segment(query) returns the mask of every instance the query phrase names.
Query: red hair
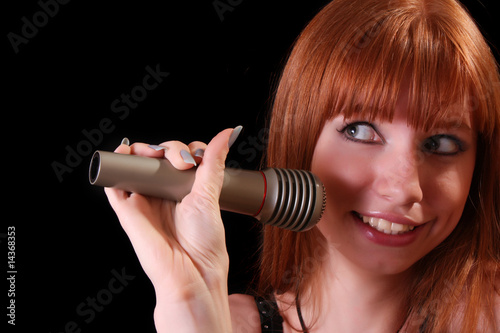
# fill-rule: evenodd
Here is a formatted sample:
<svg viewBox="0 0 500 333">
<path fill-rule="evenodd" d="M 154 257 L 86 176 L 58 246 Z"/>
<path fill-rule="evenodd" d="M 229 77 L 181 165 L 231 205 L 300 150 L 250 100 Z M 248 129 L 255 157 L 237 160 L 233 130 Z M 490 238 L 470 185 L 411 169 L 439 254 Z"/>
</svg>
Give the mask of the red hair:
<svg viewBox="0 0 500 333">
<path fill-rule="evenodd" d="M 500 92 L 498 68 L 490 49 L 467 11 L 456 0 L 334 0 L 317 14 L 297 39 L 283 72 L 274 98 L 266 160 L 269 167 L 309 169 L 318 137 L 326 121 L 340 113 L 350 118 L 354 113 L 372 118 L 391 120 L 403 77 L 410 76 L 409 125 L 419 128 L 429 129 L 442 122 L 459 121 L 465 113 L 471 112 L 478 139 L 477 159 L 473 182 L 462 218 L 454 231 L 445 241 L 414 265 L 415 273 L 408 299 L 408 327 L 420 327 L 425 320 L 426 331 L 440 332 L 449 330 L 456 310 L 463 311 L 460 332 L 476 331 L 482 310 L 484 315 L 493 315 L 493 291 L 498 282 L 500 223 Z M 261 293 L 302 293 L 319 280 L 325 245 L 325 240 L 316 228 L 306 232 L 298 233 L 265 226 L 259 284 Z"/>
</svg>

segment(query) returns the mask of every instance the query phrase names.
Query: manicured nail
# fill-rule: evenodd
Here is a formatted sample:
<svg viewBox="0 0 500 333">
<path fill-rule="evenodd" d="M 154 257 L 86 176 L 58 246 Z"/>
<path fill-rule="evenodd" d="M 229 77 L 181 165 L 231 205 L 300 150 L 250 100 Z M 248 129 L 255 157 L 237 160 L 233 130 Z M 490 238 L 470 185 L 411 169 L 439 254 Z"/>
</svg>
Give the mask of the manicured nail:
<svg viewBox="0 0 500 333">
<path fill-rule="evenodd" d="M 148 147 L 157 151 L 164 150 L 168 150 L 168 147 L 157 145 L 148 145 Z"/>
<path fill-rule="evenodd" d="M 200 157 L 201 159 L 204 155 L 205 150 L 200 148 L 201 149 L 197 149 L 194 154 L 195 157 Z"/>
<path fill-rule="evenodd" d="M 192 164 L 195 166 L 197 165 L 193 157 L 189 152 L 185 150 L 181 150 L 180 153 L 180 154 L 183 159 L 185 163 Z"/>
<path fill-rule="evenodd" d="M 240 134 L 243 128 L 242 126 L 238 126 L 234 128 L 228 141 L 228 147 L 230 148 L 234 143 Z"/>
<path fill-rule="evenodd" d="M 125 137 L 125 138 L 122 139 L 121 143 L 122 145 L 126 145 L 129 146 L 130 144 L 130 143 L 129 139 Z"/>
</svg>

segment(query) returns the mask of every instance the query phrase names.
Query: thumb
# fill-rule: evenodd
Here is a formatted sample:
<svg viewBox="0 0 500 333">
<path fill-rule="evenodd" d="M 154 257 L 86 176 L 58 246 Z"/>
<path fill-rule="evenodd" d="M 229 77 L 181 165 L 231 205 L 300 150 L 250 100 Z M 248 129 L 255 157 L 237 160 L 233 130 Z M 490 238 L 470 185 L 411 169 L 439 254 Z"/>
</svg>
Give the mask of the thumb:
<svg viewBox="0 0 500 333">
<path fill-rule="evenodd" d="M 192 188 L 191 193 L 195 193 L 214 203 L 218 203 L 224 178 L 225 160 L 230 147 L 242 130 L 241 125 L 233 129 L 226 129 L 215 136 L 208 145 L 203 156 L 203 159 L 196 172 L 195 181 Z"/>
</svg>

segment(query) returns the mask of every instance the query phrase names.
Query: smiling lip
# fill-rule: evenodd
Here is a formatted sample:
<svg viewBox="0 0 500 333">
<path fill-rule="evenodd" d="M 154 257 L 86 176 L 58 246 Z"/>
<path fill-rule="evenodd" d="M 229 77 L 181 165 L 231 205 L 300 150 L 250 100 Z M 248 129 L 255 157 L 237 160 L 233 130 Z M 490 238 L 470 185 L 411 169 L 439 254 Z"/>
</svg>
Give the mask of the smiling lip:
<svg viewBox="0 0 500 333">
<path fill-rule="evenodd" d="M 386 234 L 390 234 L 394 235 L 401 234 L 408 232 L 413 231 L 416 226 L 414 222 L 406 218 L 391 216 L 387 214 L 374 214 L 366 215 L 355 212 L 353 212 L 356 216 L 366 224 L 368 224 L 373 228 L 377 230 Z"/>
<path fill-rule="evenodd" d="M 376 244 L 388 246 L 403 246 L 408 245 L 414 241 L 420 232 L 419 224 L 407 218 L 390 214 L 380 213 L 372 213 L 364 215 L 364 214 L 352 211 L 353 218 L 365 237 Z"/>
</svg>

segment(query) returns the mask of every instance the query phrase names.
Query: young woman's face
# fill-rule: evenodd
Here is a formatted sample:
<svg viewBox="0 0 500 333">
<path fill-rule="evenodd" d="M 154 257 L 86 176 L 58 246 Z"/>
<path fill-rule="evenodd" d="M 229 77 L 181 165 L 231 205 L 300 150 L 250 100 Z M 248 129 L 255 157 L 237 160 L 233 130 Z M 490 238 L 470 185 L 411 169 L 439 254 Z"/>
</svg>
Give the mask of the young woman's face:
<svg viewBox="0 0 500 333">
<path fill-rule="evenodd" d="M 335 251 L 362 269 L 383 274 L 392 274 L 403 272 L 444 240 L 455 228 L 460 218 L 467 199 L 475 164 L 476 138 L 470 119 L 450 119 L 450 123 L 428 132 L 408 126 L 407 115 L 407 89 L 402 89 L 392 122 L 380 121 L 369 122 L 365 119 L 346 119 L 342 116 L 337 116 L 326 123 L 320 135 L 312 161 L 312 170 L 324 182 L 327 192 L 327 207 L 318 227 L 330 244 L 334 245 Z"/>
</svg>

